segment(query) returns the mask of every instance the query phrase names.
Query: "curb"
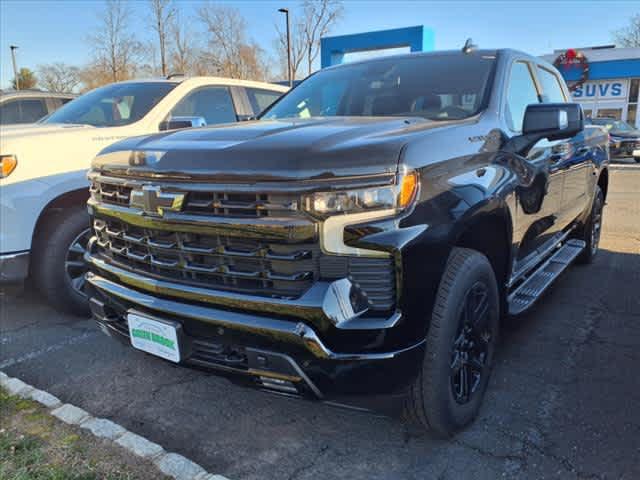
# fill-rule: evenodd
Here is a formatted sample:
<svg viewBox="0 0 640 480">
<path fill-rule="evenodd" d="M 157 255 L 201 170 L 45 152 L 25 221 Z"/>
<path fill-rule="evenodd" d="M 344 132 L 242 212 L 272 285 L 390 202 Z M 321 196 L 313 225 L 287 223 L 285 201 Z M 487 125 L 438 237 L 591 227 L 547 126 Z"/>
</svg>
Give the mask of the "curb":
<svg viewBox="0 0 640 480">
<path fill-rule="evenodd" d="M 40 403 L 48 410 L 50 414 L 67 424 L 77 426 L 88 431 L 96 437 L 110 440 L 136 456 L 150 460 L 164 474 L 177 480 L 228 480 L 226 477 L 209 473 L 199 465 L 181 455 L 165 451 L 163 447 L 142 437 L 107 419 L 95 417 L 84 410 L 71 404 L 63 404 L 61 400 L 45 391 L 39 390 L 17 378 L 13 378 L 0 371 L 0 385 L 11 394 Z"/>
</svg>

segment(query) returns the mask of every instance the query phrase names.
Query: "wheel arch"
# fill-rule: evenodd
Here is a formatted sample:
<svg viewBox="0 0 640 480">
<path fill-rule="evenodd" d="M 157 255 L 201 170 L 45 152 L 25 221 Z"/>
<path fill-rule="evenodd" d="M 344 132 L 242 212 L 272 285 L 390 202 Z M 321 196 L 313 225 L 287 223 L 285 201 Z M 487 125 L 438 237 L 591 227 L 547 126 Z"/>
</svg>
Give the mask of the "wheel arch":
<svg viewBox="0 0 640 480">
<path fill-rule="evenodd" d="M 504 202 L 489 200 L 486 204 L 475 209 L 458 227 L 455 231 L 452 246 L 472 249 L 481 253 L 487 257 L 494 271 L 500 292 L 503 297 L 506 290 L 506 285 L 511 271 L 512 259 L 512 246 L 513 225 L 510 211 Z"/>
<path fill-rule="evenodd" d="M 52 219 L 58 214 L 69 208 L 72 208 L 81 205 L 85 205 L 89 197 L 89 192 L 87 187 L 66 192 L 50 200 L 41 211 L 35 224 L 32 239 L 32 248 L 37 248 L 40 238 L 48 223 Z"/>
<path fill-rule="evenodd" d="M 597 183 L 601 190 L 602 190 L 604 199 L 606 202 L 607 197 L 609 182 L 609 172 L 607 168 L 603 168 L 598 178 L 598 182 Z"/>
</svg>

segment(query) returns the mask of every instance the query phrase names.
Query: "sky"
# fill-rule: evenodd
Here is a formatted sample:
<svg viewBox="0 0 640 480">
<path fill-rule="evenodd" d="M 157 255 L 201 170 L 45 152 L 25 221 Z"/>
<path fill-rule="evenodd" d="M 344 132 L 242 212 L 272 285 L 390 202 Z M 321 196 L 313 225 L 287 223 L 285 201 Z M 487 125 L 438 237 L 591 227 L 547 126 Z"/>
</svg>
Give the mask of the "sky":
<svg viewBox="0 0 640 480">
<path fill-rule="evenodd" d="M 332 29 L 331 36 L 418 25 L 422 25 L 434 29 L 436 50 L 461 48 L 468 36 L 481 48 L 509 47 L 522 50 L 535 55 L 550 53 L 555 49 L 609 44 L 613 43 L 611 32 L 627 25 L 631 16 L 640 13 L 640 0 L 630 1 L 481 1 L 461 2 L 345 0 L 343 18 Z M 13 75 L 9 45 L 19 45 L 17 52 L 18 68 L 27 67 L 36 70 L 39 65 L 58 62 L 81 66 L 88 63 L 91 57 L 91 48 L 88 38 L 98 25 L 98 17 L 104 5 L 102 0 L 0 0 L 0 88 L 8 88 Z M 278 8 L 287 7 L 293 14 L 302 7 L 299 1 L 236 0 L 214 2 L 237 8 L 246 20 L 249 36 L 269 54 L 274 54 L 275 25 L 284 23 L 283 15 L 277 12 Z M 152 39 L 147 0 L 130 0 L 132 12 L 131 27 L 141 39 Z M 193 17 L 197 9 L 205 0 L 176 0 L 183 18 Z M 196 22 L 190 22 L 196 35 L 201 34 Z"/>
</svg>

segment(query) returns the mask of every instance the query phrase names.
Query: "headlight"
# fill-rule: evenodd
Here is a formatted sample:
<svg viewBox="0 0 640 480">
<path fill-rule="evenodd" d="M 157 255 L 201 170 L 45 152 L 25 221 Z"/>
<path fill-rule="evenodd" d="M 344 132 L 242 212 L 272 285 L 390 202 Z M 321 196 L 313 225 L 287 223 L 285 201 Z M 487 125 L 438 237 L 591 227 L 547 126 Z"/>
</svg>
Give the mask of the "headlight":
<svg viewBox="0 0 640 480">
<path fill-rule="evenodd" d="M 351 214 L 390 209 L 398 211 L 407 208 L 414 200 L 418 185 L 416 172 L 403 174 L 396 185 L 346 191 L 328 192 L 317 192 L 306 197 L 302 203 L 308 212 L 320 216 L 329 216 L 339 214 Z"/>
<path fill-rule="evenodd" d="M 324 252 L 331 254 L 382 257 L 389 257 L 389 252 L 351 247 L 344 243 L 344 230 L 346 226 L 390 218 L 411 206 L 416 199 L 418 188 L 418 178 L 416 172 L 402 172 L 395 185 L 338 192 L 326 192 L 316 193 L 308 196 L 303 203 L 305 209 L 312 214 L 323 218 L 321 225 L 321 246 Z"/>
<path fill-rule="evenodd" d="M 0 155 L 0 178 L 5 178 L 9 176 L 15 169 L 17 165 L 17 158 L 13 155 Z"/>
</svg>

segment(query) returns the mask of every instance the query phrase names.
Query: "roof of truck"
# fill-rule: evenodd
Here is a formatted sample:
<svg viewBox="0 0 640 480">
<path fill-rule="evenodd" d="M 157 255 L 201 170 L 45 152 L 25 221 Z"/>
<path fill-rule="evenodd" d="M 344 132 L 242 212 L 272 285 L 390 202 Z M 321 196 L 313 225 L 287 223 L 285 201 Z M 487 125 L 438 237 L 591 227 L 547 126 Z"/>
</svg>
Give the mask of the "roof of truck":
<svg viewBox="0 0 640 480">
<path fill-rule="evenodd" d="M 502 49 L 483 49 L 473 48 L 470 52 L 466 53 L 461 49 L 453 50 L 447 50 L 427 52 L 414 52 L 383 56 L 367 59 L 332 66 L 326 68 L 341 68 L 350 65 L 363 64 L 397 58 L 430 57 L 469 56 L 495 57 L 499 55 L 505 57 L 512 57 L 525 58 L 531 61 L 552 66 L 547 61 L 535 56 L 518 50 L 506 48 Z"/>
<path fill-rule="evenodd" d="M 0 90 L 0 97 L 4 99 L 8 98 L 25 97 L 36 97 L 59 98 L 74 98 L 78 95 L 74 93 L 62 93 L 52 92 L 36 89 L 28 89 L 24 90 Z"/>
<path fill-rule="evenodd" d="M 194 86 L 215 84 L 233 86 L 248 87 L 262 89 L 266 89 L 285 93 L 284 92 L 288 91 L 288 87 L 272 83 L 246 80 L 235 79 L 222 77 L 208 76 L 176 76 L 178 75 L 167 78 L 157 78 L 135 79 L 123 81 L 117 83 L 156 83 L 163 82 L 179 84 L 185 83 L 194 84 Z"/>
</svg>

